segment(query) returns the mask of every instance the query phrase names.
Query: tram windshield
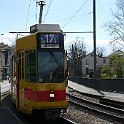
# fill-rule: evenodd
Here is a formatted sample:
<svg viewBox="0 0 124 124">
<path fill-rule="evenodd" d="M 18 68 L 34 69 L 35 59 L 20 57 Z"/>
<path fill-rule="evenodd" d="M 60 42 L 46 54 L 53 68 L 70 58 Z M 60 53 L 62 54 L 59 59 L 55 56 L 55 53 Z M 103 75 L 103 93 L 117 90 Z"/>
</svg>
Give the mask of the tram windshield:
<svg viewBox="0 0 124 124">
<path fill-rule="evenodd" d="M 56 82 L 60 83 L 58 82 L 63 82 L 64 80 L 64 54 L 63 52 L 45 51 L 46 52 L 40 51 L 42 52 L 38 52 L 38 78 L 39 82 L 48 83 L 48 82 L 53 83 L 51 82 L 55 83 L 53 82 L 57 83 Z"/>
</svg>

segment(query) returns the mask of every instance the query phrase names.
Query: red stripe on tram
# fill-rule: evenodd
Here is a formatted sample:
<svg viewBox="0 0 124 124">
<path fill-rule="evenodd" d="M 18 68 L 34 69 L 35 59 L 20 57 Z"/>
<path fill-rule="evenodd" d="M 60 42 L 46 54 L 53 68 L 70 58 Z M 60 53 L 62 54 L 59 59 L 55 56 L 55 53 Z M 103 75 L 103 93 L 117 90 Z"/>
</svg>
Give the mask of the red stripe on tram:
<svg viewBox="0 0 124 124">
<path fill-rule="evenodd" d="M 51 91 L 33 91 L 33 90 L 29 88 L 25 88 L 24 91 L 24 96 L 25 100 L 38 101 L 38 102 L 43 101 L 50 101 L 50 95 Z M 54 99 L 53 97 L 54 101 L 61 101 L 66 100 L 66 91 L 64 90 L 59 90 L 51 92 L 54 93 Z"/>
</svg>

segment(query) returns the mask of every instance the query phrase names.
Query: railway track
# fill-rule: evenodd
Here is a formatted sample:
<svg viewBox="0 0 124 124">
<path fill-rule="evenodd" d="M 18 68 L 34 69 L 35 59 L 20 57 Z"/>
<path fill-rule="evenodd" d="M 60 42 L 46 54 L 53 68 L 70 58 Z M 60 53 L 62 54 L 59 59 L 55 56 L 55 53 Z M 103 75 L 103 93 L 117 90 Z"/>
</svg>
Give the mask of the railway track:
<svg viewBox="0 0 124 124">
<path fill-rule="evenodd" d="M 73 122 L 72 121 L 62 117 L 58 118 L 60 119 L 52 120 L 48 120 L 41 118 L 35 118 L 35 117 L 31 115 L 27 115 L 21 114 L 22 115 L 18 114 L 17 116 L 21 121 L 23 124 L 41 124 L 43 122 L 46 124 L 77 124 Z"/>
<path fill-rule="evenodd" d="M 117 108 L 115 105 L 114 107 L 109 104 L 110 105 L 105 105 L 103 101 L 102 104 L 99 100 L 103 97 L 97 96 L 95 96 L 90 94 L 90 95 L 85 93 L 81 93 L 76 91 L 72 89 L 71 88 L 68 95 L 70 103 L 71 104 L 73 104 L 82 108 L 86 110 L 87 110 L 87 109 L 96 113 L 100 115 L 103 115 L 115 120 L 119 121 L 124 122 L 124 111 L 123 107 L 121 108 Z M 70 120 L 66 118 L 65 118 L 62 117 L 57 120 L 53 121 L 46 121 L 47 123 L 62 124 L 75 124 L 75 122 L 73 122 Z M 4 93 L 6 94 L 2 95 L 3 102 L 2 106 L 8 107 L 10 106 L 11 108 L 10 96 L 8 92 L 8 94 Z M 32 124 L 36 123 L 37 120 L 33 119 L 35 120 L 30 121 L 31 119 L 31 118 L 30 116 L 28 120 L 26 116 L 26 118 L 22 118 L 22 116 L 18 115 L 16 110 L 13 111 L 16 116 L 17 113 L 17 115 L 21 120 L 22 122 L 23 120 L 24 124 Z M 37 123 L 38 124 L 39 124 L 39 120 Z M 5 97 L 5 101 L 4 99 Z"/>
<path fill-rule="evenodd" d="M 91 111 L 96 112 L 101 115 L 108 116 L 110 118 L 114 119 L 118 121 L 124 121 L 124 109 L 122 109 L 115 107 L 103 104 L 102 102 L 102 105 L 99 101 L 100 97 L 91 96 L 91 95 L 87 97 L 91 97 L 90 100 L 87 98 L 86 94 L 75 95 L 76 93 L 76 91 L 74 91 L 71 89 L 72 90 L 68 95 L 70 104 L 75 104 L 76 106 L 80 106 L 81 108 L 90 110 Z M 77 93 L 79 94 L 79 92 Z M 84 99 L 84 95 L 85 97 Z"/>
<path fill-rule="evenodd" d="M 58 120 L 54 120 L 53 123 L 54 124 L 76 124 L 76 123 L 66 118 L 62 117 L 61 116 Z M 51 124 L 51 120 L 50 123 Z"/>
</svg>

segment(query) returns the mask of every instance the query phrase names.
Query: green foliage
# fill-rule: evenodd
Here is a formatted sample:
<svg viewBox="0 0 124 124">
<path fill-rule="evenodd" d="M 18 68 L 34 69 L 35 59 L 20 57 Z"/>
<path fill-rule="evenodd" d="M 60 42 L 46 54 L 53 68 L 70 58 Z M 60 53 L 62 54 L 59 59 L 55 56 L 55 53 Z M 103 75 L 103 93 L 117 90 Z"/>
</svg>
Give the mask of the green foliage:
<svg viewBox="0 0 124 124">
<path fill-rule="evenodd" d="M 109 65 L 105 66 L 101 68 L 101 73 L 100 77 L 103 79 L 109 79 L 107 78 L 112 79 L 124 78 L 124 53 L 121 51 L 117 51 L 113 52 L 111 55 L 110 53 L 109 60 Z"/>
<path fill-rule="evenodd" d="M 110 78 L 110 67 L 109 66 L 105 66 L 101 68 L 101 73 L 100 77 L 103 79 L 107 79 Z"/>
</svg>

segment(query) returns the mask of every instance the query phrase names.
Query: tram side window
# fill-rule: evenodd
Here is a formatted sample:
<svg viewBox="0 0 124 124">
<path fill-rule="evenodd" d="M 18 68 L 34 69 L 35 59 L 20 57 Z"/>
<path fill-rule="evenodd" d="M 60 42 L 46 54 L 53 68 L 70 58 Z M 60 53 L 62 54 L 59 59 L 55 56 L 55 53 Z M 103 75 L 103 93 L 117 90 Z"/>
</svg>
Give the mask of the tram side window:
<svg viewBox="0 0 124 124">
<path fill-rule="evenodd" d="M 26 54 L 26 80 L 29 81 L 36 82 L 36 52 L 32 51 L 34 52 L 30 51 L 27 51 Z"/>
<path fill-rule="evenodd" d="M 15 53 L 13 57 L 12 55 L 11 64 L 11 73 L 10 71 L 12 78 L 13 76 L 12 80 L 15 81 L 16 81 L 16 57 Z"/>
</svg>

